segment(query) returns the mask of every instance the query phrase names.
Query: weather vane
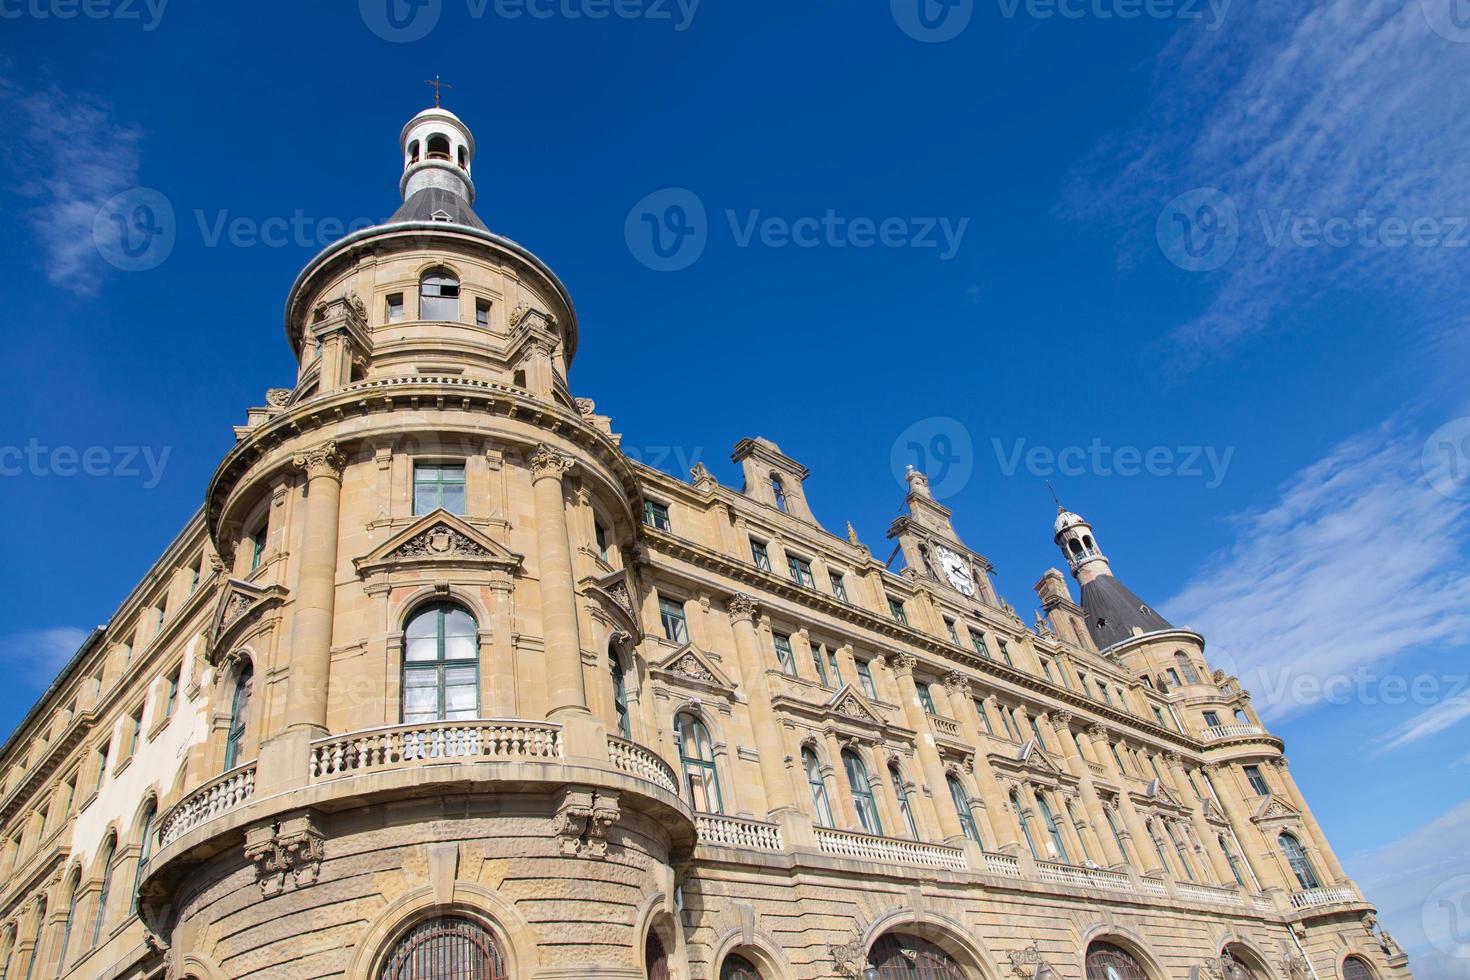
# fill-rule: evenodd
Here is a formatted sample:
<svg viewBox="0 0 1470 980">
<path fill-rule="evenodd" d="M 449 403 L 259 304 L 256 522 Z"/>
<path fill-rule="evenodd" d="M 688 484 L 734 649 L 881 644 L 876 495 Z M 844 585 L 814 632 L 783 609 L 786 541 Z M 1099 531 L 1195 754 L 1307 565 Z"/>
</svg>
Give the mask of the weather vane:
<svg viewBox="0 0 1470 980">
<path fill-rule="evenodd" d="M 440 76 L 436 74 L 435 79 L 431 80 L 426 80 L 425 84 L 434 88 L 435 92 L 435 107 L 441 107 L 442 97 L 442 89 L 452 88 L 452 84 L 444 83 L 440 80 Z"/>
<path fill-rule="evenodd" d="M 1045 483 L 1059 509 L 1062 509 L 1062 505 L 1050 481 L 1048 479 Z"/>
</svg>

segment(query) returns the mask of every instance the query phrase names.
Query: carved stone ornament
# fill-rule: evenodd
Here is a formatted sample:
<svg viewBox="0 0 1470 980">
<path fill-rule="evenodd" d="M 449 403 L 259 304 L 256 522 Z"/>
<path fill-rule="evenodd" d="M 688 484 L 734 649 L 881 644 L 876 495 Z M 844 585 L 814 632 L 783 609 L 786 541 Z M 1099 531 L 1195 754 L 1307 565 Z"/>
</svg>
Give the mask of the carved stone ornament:
<svg viewBox="0 0 1470 980">
<path fill-rule="evenodd" d="M 1288 951 L 1283 954 L 1281 961 L 1281 972 L 1292 980 L 1302 980 L 1307 977 L 1310 966 L 1305 957 L 1298 952 Z"/>
<path fill-rule="evenodd" d="M 542 444 L 528 458 L 534 481 L 549 478 L 560 480 L 571 468 L 574 461 L 568 456 Z"/>
<path fill-rule="evenodd" d="M 1107 738 L 1107 729 L 1103 726 L 1099 724 L 1093 724 L 1088 726 L 1086 731 L 1089 736 L 1095 739 Z"/>
<path fill-rule="evenodd" d="M 568 787 L 562 791 L 557 810 L 553 817 L 552 824 L 562 854 L 568 857 L 605 858 L 608 845 L 608 833 L 620 820 L 621 813 L 617 793 L 581 787 Z"/>
<path fill-rule="evenodd" d="M 1007 955 L 1014 976 L 1030 980 L 1035 976 L 1039 967 L 1044 961 L 1036 943 L 1022 949 L 1009 951 Z"/>
<path fill-rule="evenodd" d="M 573 400 L 580 414 L 584 416 L 589 416 L 595 413 L 596 405 L 591 398 L 580 397 Z"/>
<path fill-rule="evenodd" d="M 969 682 L 963 673 L 957 670 L 953 670 L 944 675 L 943 682 L 946 692 L 952 694 L 969 692 Z"/>
<path fill-rule="evenodd" d="M 855 933 L 851 939 L 841 945 L 829 945 L 829 951 L 837 973 L 843 977 L 856 979 L 861 977 L 868 964 L 865 945 L 860 935 Z"/>
<path fill-rule="evenodd" d="M 228 626 L 245 613 L 255 601 L 253 598 L 243 593 L 236 592 L 230 595 L 221 616 L 221 626 Z"/>
<path fill-rule="evenodd" d="M 409 558 L 424 557 L 488 557 L 491 553 L 481 545 L 460 532 L 446 526 L 440 525 L 418 535 L 394 551 L 393 557 Z"/>
<path fill-rule="evenodd" d="M 267 390 L 266 395 L 267 407 L 278 408 L 285 407 L 290 400 L 293 390 L 289 388 L 272 388 Z"/>
<path fill-rule="evenodd" d="M 891 667 L 895 674 L 901 676 L 911 674 L 917 665 L 917 660 L 913 655 L 905 653 L 896 653 L 891 659 Z"/>
<path fill-rule="evenodd" d="M 694 655 L 688 653 L 672 666 L 673 672 L 694 680 L 709 683 L 715 683 L 716 679 Z"/>
<path fill-rule="evenodd" d="M 322 445 L 298 454 L 294 457 L 293 462 L 297 468 L 305 470 L 309 478 L 324 477 L 340 478 L 347 459 L 334 440 Z"/>
<path fill-rule="evenodd" d="M 728 602 L 729 613 L 734 621 L 749 620 L 753 618 L 758 608 L 758 604 L 752 596 L 742 593 L 738 593 L 731 596 Z"/>
<path fill-rule="evenodd" d="M 607 587 L 606 591 L 618 604 L 631 614 L 635 612 L 631 597 L 625 581 L 620 580 Z"/>
<path fill-rule="evenodd" d="M 278 895 L 290 887 L 306 887 L 316 882 L 325 853 L 325 837 L 317 827 L 311 815 L 308 814 L 249 829 L 246 834 L 245 857 L 255 865 L 259 885 L 264 896 Z"/>
</svg>

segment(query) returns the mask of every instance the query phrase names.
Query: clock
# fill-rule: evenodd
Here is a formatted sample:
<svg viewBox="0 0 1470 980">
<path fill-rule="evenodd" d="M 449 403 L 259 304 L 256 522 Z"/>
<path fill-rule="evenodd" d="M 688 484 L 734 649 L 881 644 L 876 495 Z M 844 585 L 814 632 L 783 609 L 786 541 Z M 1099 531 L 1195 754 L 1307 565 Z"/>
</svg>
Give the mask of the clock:
<svg viewBox="0 0 1470 980">
<path fill-rule="evenodd" d="M 937 550 L 938 562 L 951 586 L 967 597 L 974 597 L 976 590 L 976 584 L 974 572 L 969 562 L 960 555 L 940 545 Z"/>
</svg>

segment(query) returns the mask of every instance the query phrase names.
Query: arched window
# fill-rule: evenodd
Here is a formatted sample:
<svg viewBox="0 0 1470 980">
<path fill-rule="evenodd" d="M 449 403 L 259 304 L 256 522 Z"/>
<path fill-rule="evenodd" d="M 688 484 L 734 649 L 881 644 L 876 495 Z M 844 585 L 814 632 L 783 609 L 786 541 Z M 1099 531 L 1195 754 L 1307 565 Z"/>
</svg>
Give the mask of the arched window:
<svg viewBox="0 0 1470 980">
<path fill-rule="evenodd" d="M 240 764 L 240 758 L 247 731 L 249 709 L 253 688 L 253 664 L 247 660 L 243 662 L 236 680 L 234 693 L 232 697 L 230 721 L 227 736 L 224 767 L 226 771 Z"/>
<path fill-rule="evenodd" d="M 420 144 L 418 140 L 415 140 L 410 143 L 409 149 L 410 165 L 419 162 L 420 156 Z"/>
<path fill-rule="evenodd" d="M 477 624 L 469 612 L 454 603 L 436 603 L 419 609 L 409 621 L 405 630 L 402 687 L 402 719 L 405 724 L 474 719 L 479 716 L 479 672 Z"/>
<path fill-rule="evenodd" d="M 712 744 L 707 727 L 700 719 L 688 712 L 680 712 L 675 719 L 675 729 L 681 764 L 691 804 L 697 812 L 722 813 L 723 808 Z"/>
<path fill-rule="evenodd" d="M 888 768 L 889 774 L 894 787 L 900 811 L 911 838 L 917 841 L 920 837 L 904 778 L 898 765 L 891 763 Z"/>
<path fill-rule="evenodd" d="M 979 844 L 981 839 L 975 824 L 966 791 L 958 778 L 953 775 L 946 775 L 946 783 L 959 819 L 962 831 L 966 838 Z"/>
<path fill-rule="evenodd" d="M 1253 967 L 1256 957 L 1240 944 L 1231 944 L 1221 953 L 1221 961 L 1223 980 L 1264 980 L 1263 974 Z"/>
<path fill-rule="evenodd" d="M 739 955 L 732 954 L 725 959 L 720 972 L 720 980 L 762 980 L 759 970 L 750 961 Z"/>
<path fill-rule="evenodd" d="M 1074 556 L 1081 557 L 1083 554 L 1082 544 L 1075 538 L 1071 538 L 1068 542 L 1069 549 Z"/>
<path fill-rule="evenodd" d="M 1221 850 L 1226 858 L 1237 884 L 1244 886 L 1246 883 L 1241 873 L 1237 858 L 1229 846 L 1224 834 L 1217 834 L 1217 841 Z"/>
<path fill-rule="evenodd" d="M 1098 941 L 1089 946 L 1086 961 L 1086 980 L 1148 980 L 1146 973 L 1134 957 L 1125 950 L 1110 943 Z"/>
<path fill-rule="evenodd" d="M 462 169 L 467 169 L 467 148 L 461 145 L 458 149 L 457 158 L 458 165 Z"/>
<path fill-rule="evenodd" d="M 1035 859 L 1044 860 L 1044 856 L 1040 853 L 1031 831 L 1026 813 L 1020 801 L 1018 792 L 1012 791 L 1009 796 L 1012 808 L 1029 849 Z"/>
<path fill-rule="evenodd" d="M 1321 887 L 1320 882 L 1305 850 L 1296 837 L 1289 833 L 1282 833 L 1279 838 L 1279 845 L 1302 889 L 1307 890 Z"/>
<path fill-rule="evenodd" d="M 91 940 L 91 944 L 94 948 L 99 942 L 107 915 L 109 902 L 114 858 L 117 842 L 115 834 L 110 835 L 102 850 L 99 860 L 102 877 L 101 889 L 99 893 Z"/>
<path fill-rule="evenodd" d="M 1376 980 L 1376 975 L 1369 964 L 1361 958 L 1356 956 L 1350 956 L 1343 961 L 1342 972 L 1343 980 Z"/>
<path fill-rule="evenodd" d="M 1088 555 L 1096 553 L 1096 547 L 1092 538 L 1088 535 L 1083 535 L 1083 543 L 1085 551 Z"/>
<path fill-rule="evenodd" d="M 846 748 L 842 753 L 843 762 L 860 825 L 866 833 L 882 836 L 883 830 L 873 797 L 866 766 L 856 752 Z"/>
<path fill-rule="evenodd" d="M 970 976 L 962 966 L 940 947 L 919 937 L 898 933 L 891 933 L 878 938 L 869 954 L 869 961 L 877 970 L 879 980 L 970 980 Z"/>
<path fill-rule="evenodd" d="M 427 159 L 450 160 L 451 145 L 448 137 L 442 134 L 434 134 L 427 139 Z"/>
<path fill-rule="evenodd" d="M 819 826 L 829 828 L 833 826 L 833 820 L 819 761 L 813 751 L 805 746 L 801 751 L 801 758 L 812 798 L 815 813 L 814 817 Z"/>
<path fill-rule="evenodd" d="M 424 274 L 421 280 L 419 319 L 427 321 L 453 321 L 459 318 L 460 283 L 453 274 L 444 268 L 436 268 Z"/>
<path fill-rule="evenodd" d="M 608 647 L 608 663 L 612 684 L 614 708 L 619 732 L 623 738 L 632 740 L 631 723 L 627 699 L 624 671 L 621 661 L 615 649 Z"/>
<path fill-rule="evenodd" d="M 670 974 L 668 963 L 668 958 L 662 943 L 657 934 L 650 930 L 645 942 L 645 961 L 648 980 L 669 980 Z"/>
<path fill-rule="evenodd" d="M 1196 684 L 1200 683 L 1200 677 L 1193 664 L 1186 654 L 1181 651 L 1175 653 L 1174 657 L 1179 670 L 1187 684 Z"/>
<path fill-rule="evenodd" d="M 42 898 L 37 901 L 34 915 L 35 927 L 34 934 L 26 971 L 26 980 L 31 980 L 40 950 L 47 910 L 47 901 Z"/>
<path fill-rule="evenodd" d="M 505 957 L 492 933 L 479 923 L 460 917 L 441 917 L 424 922 L 415 927 L 397 943 L 384 961 L 378 980 L 458 980 L 463 977 L 478 980 L 510 980 Z"/>
<path fill-rule="evenodd" d="M 141 883 L 143 870 L 151 854 L 151 848 L 153 840 L 153 831 L 152 827 L 157 811 L 157 805 L 156 800 L 150 800 L 142 818 L 140 847 L 132 890 L 131 905 L 131 912 L 136 913 L 140 898 L 139 891 Z"/>
<path fill-rule="evenodd" d="M 69 896 L 66 915 L 58 952 L 58 965 L 57 976 L 62 975 L 65 971 L 68 947 L 75 919 L 80 887 L 80 868 L 74 871 L 69 884 Z"/>
<path fill-rule="evenodd" d="M 1071 864 L 1071 860 L 1058 824 L 1049 805 L 1044 792 L 1037 792 L 1037 801 L 1054 850 L 1059 860 L 1063 863 Z"/>
<path fill-rule="evenodd" d="M 776 507 L 783 512 L 787 512 L 788 508 L 788 502 L 783 483 L 780 477 L 773 473 L 770 478 L 771 482 L 771 487 Z"/>
</svg>

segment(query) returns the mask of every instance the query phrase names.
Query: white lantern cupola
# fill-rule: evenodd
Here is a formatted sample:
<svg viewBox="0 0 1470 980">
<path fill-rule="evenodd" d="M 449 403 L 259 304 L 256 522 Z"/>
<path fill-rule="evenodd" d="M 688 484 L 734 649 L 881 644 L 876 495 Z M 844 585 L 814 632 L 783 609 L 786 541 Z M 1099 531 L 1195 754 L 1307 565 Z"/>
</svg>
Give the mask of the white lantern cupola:
<svg viewBox="0 0 1470 980">
<path fill-rule="evenodd" d="M 471 174 L 476 144 L 467 126 L 453 113 L 439 106 L 423 110 L 407 122 L 401 133 L 400 142 L 405 163 L 399 189 L 406 203 L 422 191 L 446 192 L 461 199 L 467 204 L 474 204 L 475 190 Z"/>
</svg>

